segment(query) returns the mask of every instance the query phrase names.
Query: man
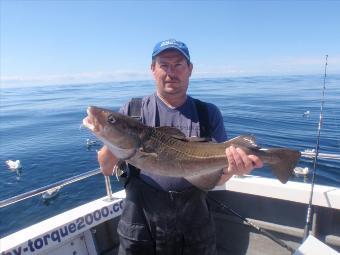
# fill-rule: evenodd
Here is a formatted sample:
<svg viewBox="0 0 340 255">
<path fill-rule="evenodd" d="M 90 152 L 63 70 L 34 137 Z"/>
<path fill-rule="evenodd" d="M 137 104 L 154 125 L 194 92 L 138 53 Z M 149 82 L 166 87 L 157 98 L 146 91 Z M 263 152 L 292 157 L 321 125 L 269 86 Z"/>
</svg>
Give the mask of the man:
<svg viewBox="0 0 340 255">
<path fill-rule="evenodd" d="M 120 245 L 119 254 L 159 254 L 163 255 L 170 254 L 216 254 L 215 231 L 213 223 L 206 200 L 206 193 L 194 187 L 183 178 L 160 176 L 141 171 L 136 171 L 130 171 L 130 177 L 126 187 L 127 195 L 123 212 L 118 227 L 118 232 L 120 236 Z M 199 118 L 194 99 L 186 94 L 193 67 L 187 46 L 182 42 L 171 39 L 156 44 L 153 51 L 151 69 L 156 85 L 156 93 L 143 98 L 141 110 L 141 121 L 145 124 L 151 126 L 172 126 L 178 128 L 187 136 L 201 136 Z M 231 146 L 225 150 L 229 165 L 228 169 L 225 168 L 218 184 L 223 184 L 234 174 L 240 175 L 250 173 L 254 168 L 263 167 L 260 159 L 252 154 L 248 156 L 240 149 Z M 217 107 L 213 104 L 205 103 L 208 114 L 211 139 L 217 142 L 222 142 L 227 139 L 221 114 Z M 105 146 L 98 152 L 98 160 L 104 175 L 111 175 L 113 167 L 117 163 L 117 159 Z M 129 107 L 129 102 L 120 111 L 126 115 Z"/>
</svg>

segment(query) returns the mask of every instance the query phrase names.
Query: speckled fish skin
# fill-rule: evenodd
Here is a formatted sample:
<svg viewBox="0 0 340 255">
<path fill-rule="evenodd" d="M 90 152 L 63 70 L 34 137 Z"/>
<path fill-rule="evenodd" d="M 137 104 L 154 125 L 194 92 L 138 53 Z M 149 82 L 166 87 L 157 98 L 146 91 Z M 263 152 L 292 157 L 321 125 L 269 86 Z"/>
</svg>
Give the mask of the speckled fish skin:
<svg viewBox="0 0 340 255">
<path fill-rule="evenodd" d="M 115 156 L 140 169 L 151 172 L 155 174 L 176 177 L 184 177 L 195 186 L 201 189 L 206 190 L 213 188 L 221 177 L 222 169 L 228 167 L 228 161 L 225 152 L 226 148 L 233 145 L 242 149 L 248 155 L 255 155 L 261 158 L 262 161 L 270 166 L 274 174 L 282 183 L 286 183 L 293 174 L 293 170 L 302 154 L 298 151 L 286 148 L 277 148 L 263 149 L 256 145 L 254 136 L 245 135 L 237 137 L 223 143 L 218 143 L 208 142 L 204 139 L 196 138 L 185 138 L 184 134 L 176 128 L 168 127 L 149 127 L 130 117 L 106 109 L 90 106 L 87 110 L 88 116 L 83 120 L 83 124 L 93 132 L 110 150 Z"/>
</svg>

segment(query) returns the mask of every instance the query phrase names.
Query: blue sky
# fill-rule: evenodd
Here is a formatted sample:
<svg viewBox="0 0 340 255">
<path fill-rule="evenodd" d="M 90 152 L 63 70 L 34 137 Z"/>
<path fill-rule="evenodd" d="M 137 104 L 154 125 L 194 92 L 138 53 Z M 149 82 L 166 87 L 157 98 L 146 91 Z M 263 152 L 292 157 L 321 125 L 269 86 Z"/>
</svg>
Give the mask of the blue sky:
<svg viewBox="0 0 340 255">
<path fill-rule="evenodd" d="M 340 1 L 116 1 L 104 0 L 100 1 L 70 0 L 49 1 L 0 0 L 1 4 L 1 57 L 1 85 L 5 86 L 18 85 L 51 84 L 116 81 L 123 80 L 151 79 L 150 68 L 151 52 L 155 43 L 163 39 L 174 38 L 184 41 L 189 47 L 194 67 L 193 78 L 263 75 L 300 74 L 323 74 L 325 53 L 329 55 L 328 73 L 340 73 Z"/>
</svg>

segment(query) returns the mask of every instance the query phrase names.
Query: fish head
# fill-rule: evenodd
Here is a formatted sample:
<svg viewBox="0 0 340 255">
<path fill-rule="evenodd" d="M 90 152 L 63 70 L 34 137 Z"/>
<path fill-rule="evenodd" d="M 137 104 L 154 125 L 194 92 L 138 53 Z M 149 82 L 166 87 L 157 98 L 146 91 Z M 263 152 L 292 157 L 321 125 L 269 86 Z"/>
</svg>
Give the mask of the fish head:
<svg viewBox="0 0 340 255">
<path fill-rule="evenodd" d="M 138 128 L 139 122 L 122 114 L 105 109 L 93 106 L 89 106 L 87 110 L 88 116 L 83 119 L 83 125 L 93 132 L 111 151 L 115 156 L 119 158 L 124 159 L 131 157 L 139 147 L 141 142 L 139 136 L 138 132 Z"/>
</svg>

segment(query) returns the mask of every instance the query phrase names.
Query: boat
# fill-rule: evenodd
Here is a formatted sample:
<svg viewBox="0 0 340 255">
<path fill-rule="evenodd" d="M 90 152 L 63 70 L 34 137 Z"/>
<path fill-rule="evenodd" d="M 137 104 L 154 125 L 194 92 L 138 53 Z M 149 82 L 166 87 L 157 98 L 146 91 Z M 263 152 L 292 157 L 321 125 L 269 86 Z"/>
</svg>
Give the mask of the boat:
<svg viewBox="0 0 340 255">
<path fill-rule="evenodd" d="M 314 185 L 312 204 L 313 208 L 312 221 L 312 227 L 306 242 L 303 242 L 306 212 L 312 185 L 306 183 L 290 181 L 286 184 L 282 184 L 278 181 L 270 178 L 249 175 L 241 178 L 233 177 L 225 185 L 219 186 L 208 192 L 209 199 L 216 227 L 217 243 L 218 254 L 243 255 L 261 254 L 266 255 L 280 255 L 291 254 L 295 251 L 295 255 L 308 254 L 313 255 L 330 254 L 340 254 L 340 188 L 330 186 Z M 0 254 L 6 255 L 23 254 L 51 254 L 55 255 L 74 254 L 80 255 L 85 254 L 95 255 L 118 254 L 119 240 L 116 229 L 124 205 L 125 191 L 123 190 L 112 194 L 109 177 L 105 176 L 107 195 L 54 216 L 11 234 L 0 239 Z M 0 201 L 0 209 L 9 205 L 42 193 L 55 187 L 67 185 L 100 173 L 100 168 L 85 173 L 15 197 Z M 310 247 L 311 253 L 302 251 L 304 246 Z M 313 243 L 311 245 L 307 244 L 307 240 Z"/>
</svg>

